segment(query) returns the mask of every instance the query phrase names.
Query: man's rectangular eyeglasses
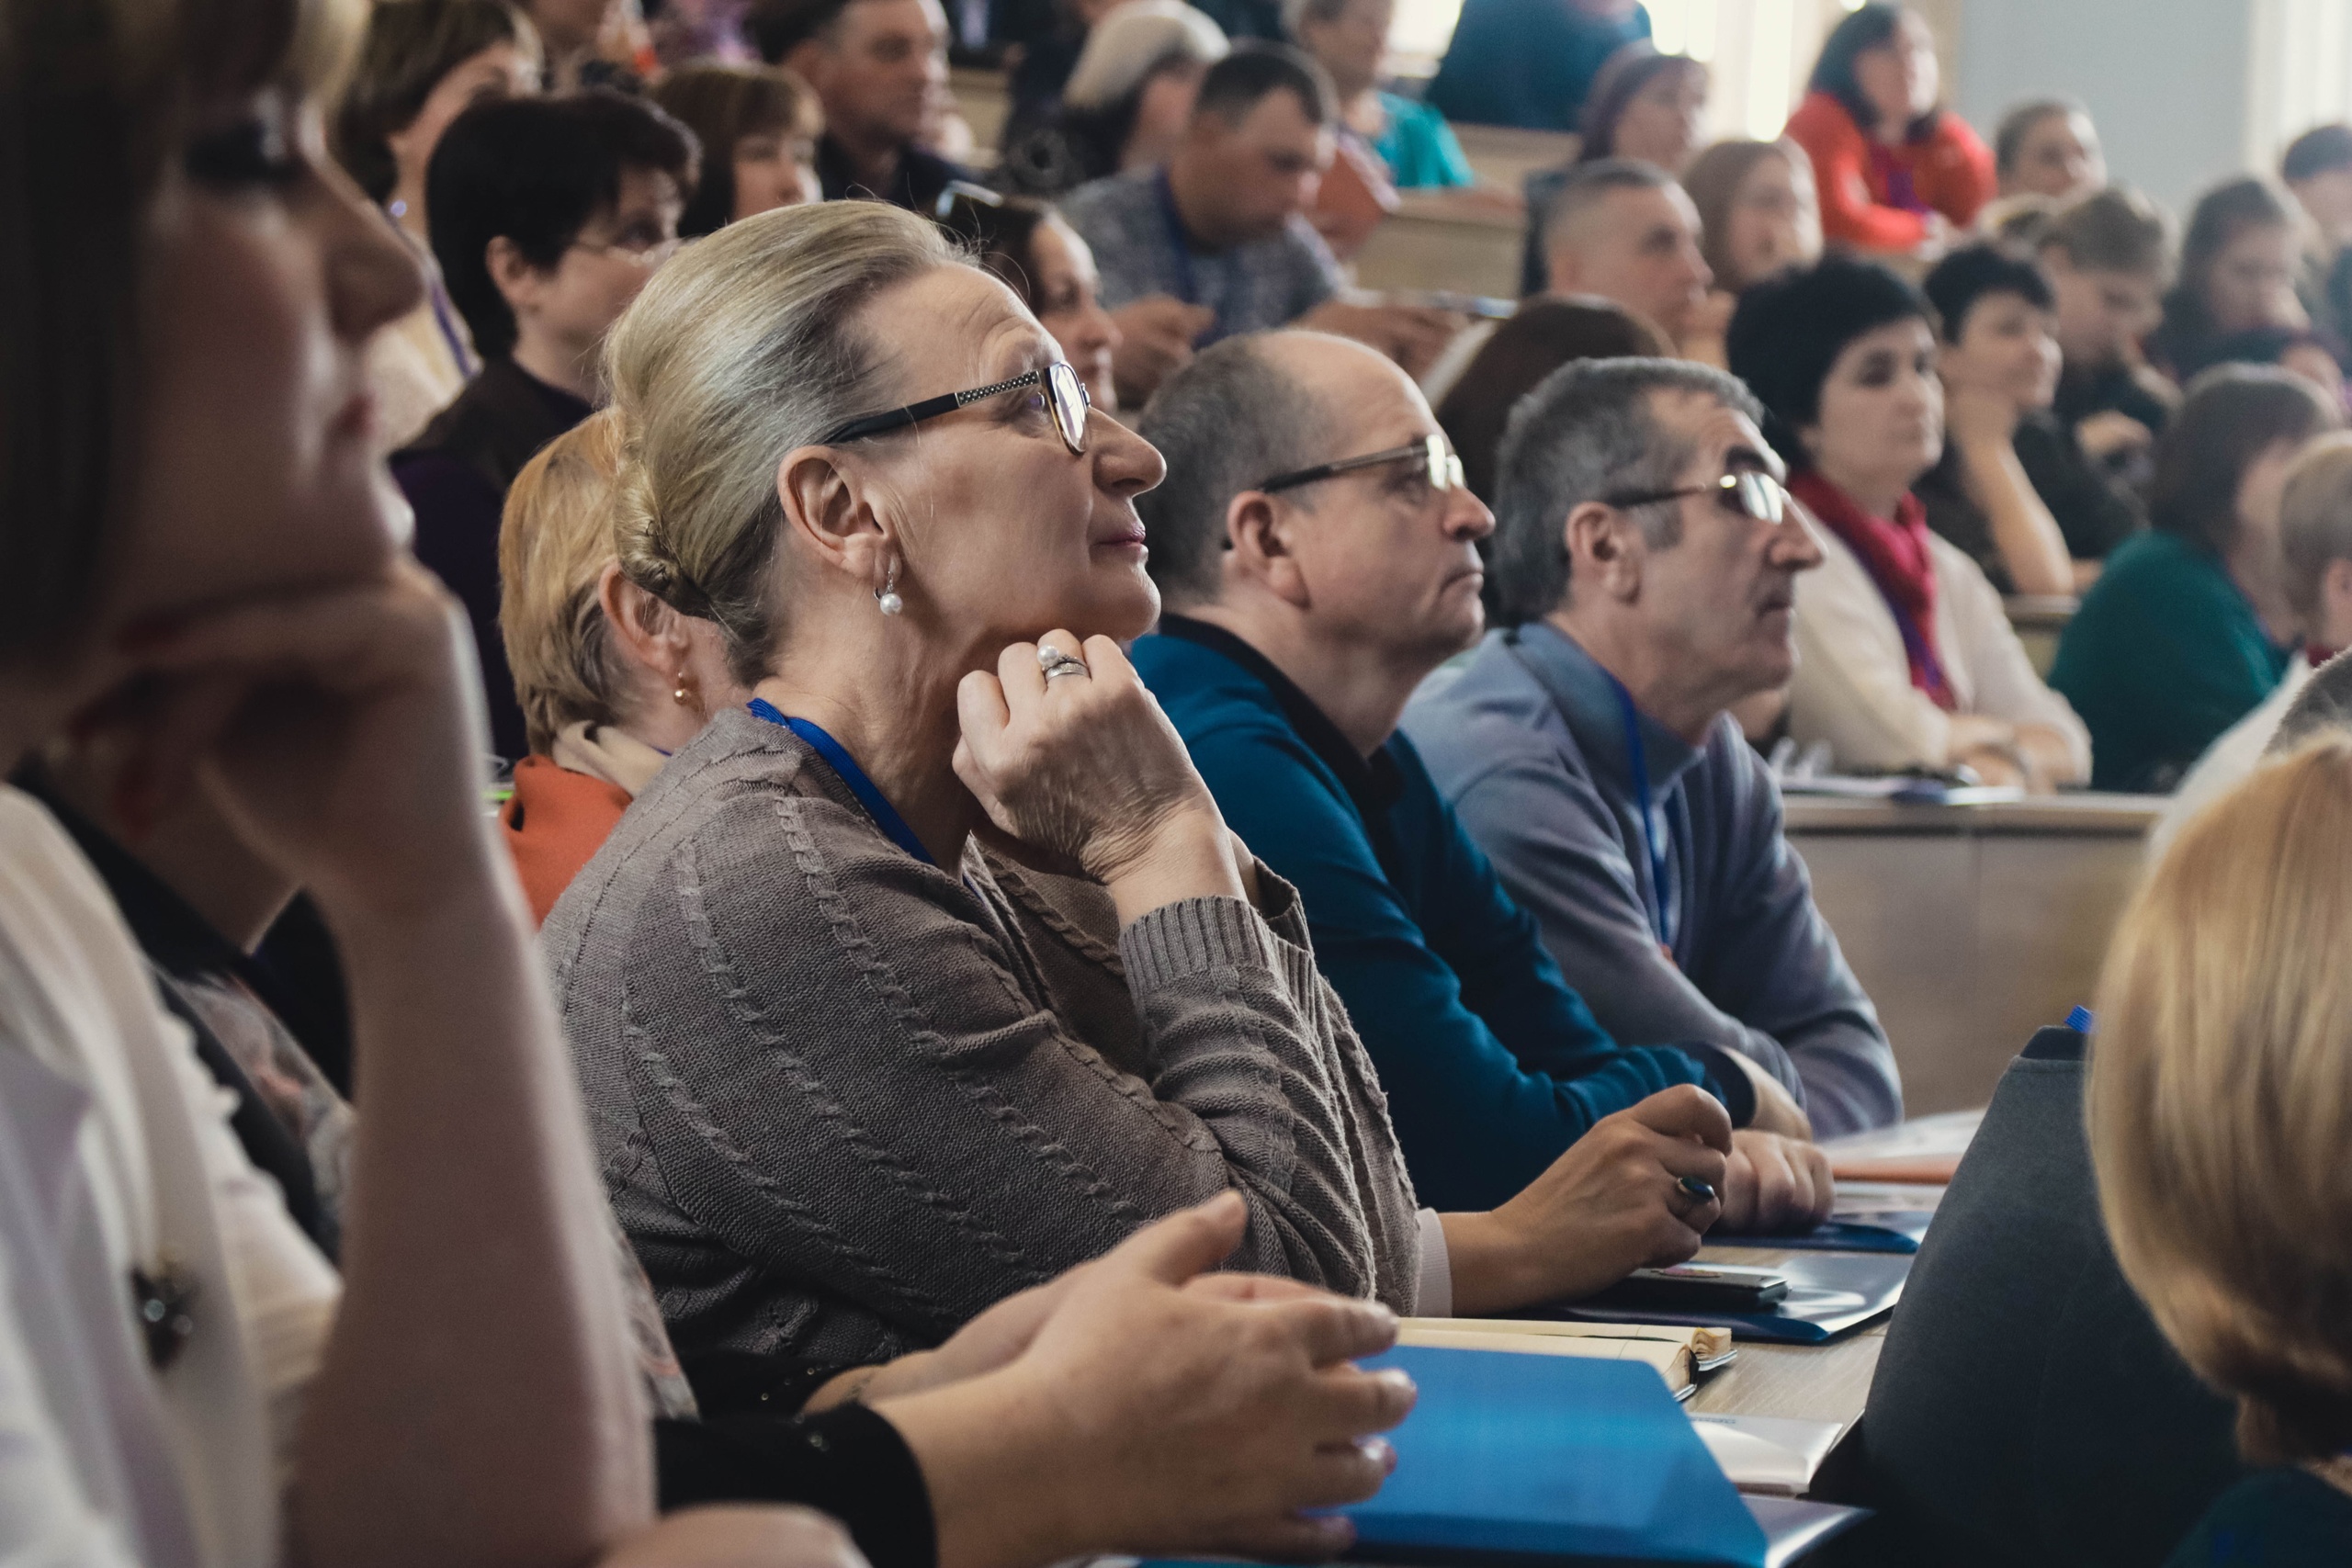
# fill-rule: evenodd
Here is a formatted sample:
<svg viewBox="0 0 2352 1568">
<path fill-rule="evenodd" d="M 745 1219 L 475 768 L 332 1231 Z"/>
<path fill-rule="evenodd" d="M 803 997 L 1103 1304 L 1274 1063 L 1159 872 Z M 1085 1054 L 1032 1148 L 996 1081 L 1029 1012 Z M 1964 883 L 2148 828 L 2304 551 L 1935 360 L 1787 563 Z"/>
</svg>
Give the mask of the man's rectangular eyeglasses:
<svg viewBox="0 0 2352 1568">
<path fill-rule="evenodd" d="M 1043 389 L 1058 434 L 1072 456 L 1083 455 L 1090 396 L 1070 365 L 1057 362 L 990 386 L 944 395 L 890 411 L 859 416 L 839 425 L 822 437 L 818 445 L 836 445 L 908 426 L 1033 384 Z"/>
<path fill-rule="evenodd" d="M 1424 464 L 1427 480 L 1434 491 L 1445 492 L 1464 487 L 1465 482 L 1462 460 L 1449 447 L 1442 434 L 1432 434 L 1408 445 L 1375 453 L 1327 463 L 1274 477 L 1254 488 L 1267 494 L 1318 481 L 1362 468 L 1411 460 Z"/>
<path fill-rule="evenodd" d="M 1791 513 L 1789 493 L 1770 474 L 1757 470 L 1740 470 L 1726 474 L 1713 483 L 1647 492 L 1615 495 L 1603 498 L 1604 503 L 1623 510 L 1695 496 L 1713 495 L 1724 510 L 1745 519 L 1779 525 L 1787 520 Z"/>
</svg>

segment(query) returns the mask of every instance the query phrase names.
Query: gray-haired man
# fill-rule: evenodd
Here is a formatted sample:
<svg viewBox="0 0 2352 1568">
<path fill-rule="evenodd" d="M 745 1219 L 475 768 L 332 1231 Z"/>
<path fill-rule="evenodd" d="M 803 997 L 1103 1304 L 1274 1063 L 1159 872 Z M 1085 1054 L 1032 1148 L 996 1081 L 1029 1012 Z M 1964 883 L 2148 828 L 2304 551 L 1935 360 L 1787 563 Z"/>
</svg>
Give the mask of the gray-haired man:
<svg viewBox="0 0 2352 1568">
<path fill-rule="evenodd" d="M 1442 789 L 1605 1028 L 1621 1038 L 1702 1040 L 1741 1054 L 1796 1088 L 1818 1136 L 1891 1122 L 1902 1113 L 1896 1065 L 1873 1010 L 1813 903 L 1804 867 L 1784 840 L 1778 788 L 1725 710 L 1790 679 L 1793 578 L 1821 561 L 1818 548 L 1777 481 L 1781 466 L 1758 432 L 1758 404 L 1736 380 L 1703 366 L 1622 358 L 1572 365 L 1548 378 L 1514 413 L 1501 450 L 1492 574 L 1502 623 L 1463 670 L 1433 678 L 1408 707 L 1403 724 Z"/>
</svg>

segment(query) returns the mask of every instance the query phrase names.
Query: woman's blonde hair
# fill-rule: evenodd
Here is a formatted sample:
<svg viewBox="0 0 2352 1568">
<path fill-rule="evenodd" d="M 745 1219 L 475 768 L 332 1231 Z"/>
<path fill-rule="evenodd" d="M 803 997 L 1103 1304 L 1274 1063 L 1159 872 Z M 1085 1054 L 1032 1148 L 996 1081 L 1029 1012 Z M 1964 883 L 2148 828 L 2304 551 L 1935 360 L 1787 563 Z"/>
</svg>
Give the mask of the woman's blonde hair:
<svg viewBox="0 0 2352 1568">
<path fill-rule="evenodd" d="M 2327 735 L 2263 770 L 2190 821 L 2126 911 L 2102 974 L 2087 1096 L 2088 1126 L 2102 1208 L 2119 1262 L 2167 1337 L 2199 1374 L 2240 1401 L 2239 1446 L 2257 1463 L 2329 1457 L 2352 1446 L 2352 735 Z"/>
<path fill-rule="evenodd" d="M 748 687 L 763 676 L 779 632 L 772 572 L 782 520 L 775 474 L 783 456 L 888 400 L 858 316 L 876 294 L 963 258 L 927 220 L 876 201 L 844 201 L 779 209 L 732 224 L 689 247 L 658 273 L 609 335 L 606 369 L 625 435 L 614 506 L 618 562 L 630 581 L 684 614 L 714 622 L 725 636 L 731 671 Z"/>
<path fill-rule="evenodd" d="M 499 541 L 500 626 L 532 754 L 548 755 L 558 732 L 572 723 L 612 724 L 622 722 L 619 699 L 628 674 L 616 649 L 597 593 L 604 569 L 615 559 L 612 495 L 620 446 L 618 421 L 609 408 L 593 416 L 544 447 L 519 473 L 506 497 Z"/>
</svg>

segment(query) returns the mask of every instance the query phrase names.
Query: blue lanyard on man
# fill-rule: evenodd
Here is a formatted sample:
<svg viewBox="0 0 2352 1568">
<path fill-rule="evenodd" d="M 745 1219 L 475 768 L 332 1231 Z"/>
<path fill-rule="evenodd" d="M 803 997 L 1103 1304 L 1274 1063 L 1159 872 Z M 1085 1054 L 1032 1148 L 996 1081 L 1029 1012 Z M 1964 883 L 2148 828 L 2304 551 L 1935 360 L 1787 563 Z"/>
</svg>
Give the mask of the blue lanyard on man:
<svg viewBox="0 0 2352 1568">
<path fill-rule="evenodd" d="M 1660 949 L 1672 961 L 1675 920 L 1668 874 L 1667 845 L 1673 840 L 1671 816 L 1666 816 L 1663 830 L 1658 824 L 1661 815 L 1654 803 L 1638 709 L 1628 689 L 1613 674 L 1604 671 L 1617 697 L 1623 720 L 1631 786 L 1645 856 L 1653 901 L 1649 920 Z"/>
<path fill-rule="evenodd" d="M 923 864 L 937 865 L 908 823 L 851 755 L 832 736 L 813 722 L 785 715 L 764 699 L 755 697 L 746 705 L 751 712 L 765 721 L 784 727 L 814 749 L 843 781 L 884 833 Z"/>
</svg>

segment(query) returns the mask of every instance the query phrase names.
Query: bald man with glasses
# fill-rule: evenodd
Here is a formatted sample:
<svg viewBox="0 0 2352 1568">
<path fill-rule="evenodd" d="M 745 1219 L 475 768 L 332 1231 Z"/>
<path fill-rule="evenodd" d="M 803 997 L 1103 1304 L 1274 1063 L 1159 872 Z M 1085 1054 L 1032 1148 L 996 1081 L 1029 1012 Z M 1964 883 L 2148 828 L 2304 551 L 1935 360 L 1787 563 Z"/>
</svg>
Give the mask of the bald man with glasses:
<svg viewBox="0 0 2352 1568">
<path fill-rule="evenodd" d="M 1759 408 L 1742 384 L 1713 369 L 1666 360 L 1621 359 L 1575 364 L 1546 379 L 1515 412 L 1499 456 L 1492 595 L 1501 622 L 1465 665 L 1430 681 L 1408 706 L 1403 722 L 1439 785 L 1603 1025 L 1621 1037 L 1705 1041 L 1758 1066 L 1799 1100 L 1822 1137 L 1883 1125 L 1901 1116 L 1900 1079 L 1879 1020 L 1811 898 L 1808 874 L 1783 835 L 1778 787 L 1727 710 L 1791 680 L 1794 579 L 1823 559 L 1806 522 L 1779 483 L 1782 465 L 1758 432 Z"/>
<path fill-rule="evenodd" d="M 1675 1033 L 1615 1036 L 1600 1026 L 1544 950 L 1538 924 L 1510 900 L 1397 725 L 1408 696 L 1432 671 L 1476 643 L 1483 627 L 1481 543 L 1494 528 L 1416 385 L 1393 364 L 1362 345 L 1319 333 L 1284 331 L 1216 344 L 1171 377 L 1144 412 L 1138 429 L 1168 457 L 1169 480 L 1136 500 L 1166 607 L 1158 633 L 1136 643 L 1133 661 L 1184 739 L 1227 819 L 1270 868 L 1298 887 L 1319 968 L 1340 995 L 1379 1073 L 1397 1136 L 1421 1201 L 1443 1211 L 1502 1204 L 1598 1125 L 1629 1116 L 1673 1137 L 1658 1108 L 1689 1101 L 1692 1084 L 1721 1099 L 1748 1156 L 1722 1196 L 1726 1224 L 1806 1226 L 1826 1209 L 1830 1186 L 1791 1091 L 1738 1051 Z"/>
</svg>

